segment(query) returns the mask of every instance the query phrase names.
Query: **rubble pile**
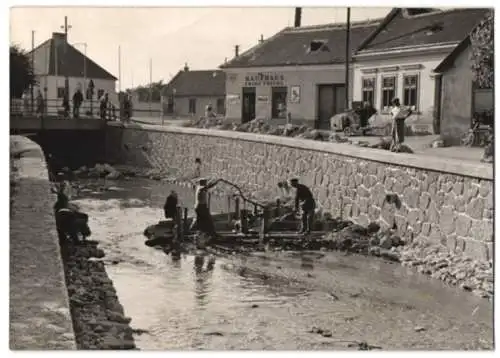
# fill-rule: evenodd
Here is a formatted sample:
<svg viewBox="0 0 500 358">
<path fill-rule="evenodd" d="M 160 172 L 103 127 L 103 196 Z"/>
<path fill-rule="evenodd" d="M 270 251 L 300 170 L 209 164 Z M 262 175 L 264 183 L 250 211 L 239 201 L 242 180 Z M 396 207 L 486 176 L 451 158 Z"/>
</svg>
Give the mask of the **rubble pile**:
<svg viewBox="0 0 500 358">
<path fill-rule="evenodd" d="M 136 348 L 133 337 L 133 331 L 129 324 L 131 319 L 125 316 L 123 308 L 119 302 L 112 282 L 106 274 L 104 264 L 100 259 L 104 257 L 104 252 L 97 247 L 97 242 L 90 240 L 84 243 L 76 244 L 65 242 L 61 244 L 61 248 L 72 317 L 76 340 L 78 349 L 91 350 L 127 350 Z"/>
<path fill-rule="evenodd" d="M 413 267 L 419 272 L 443 281 L 449 284 L 459 286 L 465 290 L 470 291 L 479 296 L 485 298 L 493 299 L 494 289 L 493 264 L 492 259 L 488 262 L 482 262 L 476 261 L 459 253 L 450 253 L 444 246 L 436 244 L 431 244 L 427 241 L 421 240 L 416 240 L 406 246 L 401 251 L 401 261 L 404 266 Z"/>
</svg>

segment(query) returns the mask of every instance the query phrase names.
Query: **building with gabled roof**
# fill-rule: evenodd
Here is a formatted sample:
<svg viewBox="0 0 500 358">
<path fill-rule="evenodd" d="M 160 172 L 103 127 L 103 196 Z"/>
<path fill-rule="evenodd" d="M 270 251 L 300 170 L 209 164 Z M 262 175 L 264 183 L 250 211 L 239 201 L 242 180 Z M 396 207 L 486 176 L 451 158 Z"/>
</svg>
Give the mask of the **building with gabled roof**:
<svg viewBox="0 0 500 358">
<path fill-rule="evenodd" d="M 165 99 L 165 104 L 164 113 L 168 115 L 174 115 L 183 117 L 188 116 L 195 116 L 199 117 L 203 116 L 206 106 L 210 104 L 215 112 L 222 115 L 225 113 L 225 86 L 226 82 L 225 73 L 221 70 L 190 70 L 186 63 L 185 68 L 178 72 L 164 88 L 162 94 Z"/>
<path fill-rule="evenodd" d="M 246 122 L 255 118 L 263 118 L 284 121 L 289 115 L 293 121 L 308 123 L 318 128 L 329 128 L 330 117 L 345 110 L 345 84 L 346 40 L 347 28 L 345 23 L 323 25 L 287 27 L 242 54 L 236 53 L 233 59 L 219 67 L 226 73 L 226 116 L 233 120 Z M 350 40 L 350 50 L 351 56 L 366 37 L 372 33 L 380 23 L 381 19 L 351 23 Z"/>
<path fill-rule="evenodd" d="M 102 93 L 108 92 L 111 101 L 117 103 L 116 86 L 116 82 L 117 78 L 80 51 L 74 46 L 67 42 L 67 36 L 63 33 L 53 33 L 52 37 L 42 43 L 33 50 L 34 72 L 38 82 L 38 86 L 47 102 L 47 109 L 49 113 L 53 113 L 57 111 L 57 107 L 62 107 L 62 102 L 65 86 L 65 78 L 68 77 L 70 100 L 77 87 L 81 89 L 84 95 L 85 102 L 82 106 L 86 111 L 90 109 L 90 101 L 97 102 Z M 94 87 L 93 97 L 86 91 L 92 83 Z M 93 105 L 93 111 L 97 112 L 98 104 Z M 32 55 L 30 51 L 29 56 Z"/>
<path fill-rule="evenodd" d="M 440 80 L 434 70 L 468 35 L 473 28 L 477 25 L 489 10 L 485 8 L 431 9 L 412 9 L 394 8 L 373 32 L 361 43 L 354 56 L 354 72 L 353 97 L 356 102 L 366 101 L 371 102 L 384 120 L 389 120 L 390 104 L 393 98 L 400 98 L 402 105 L 413 107 L 414 113 L 406 122 L 417 130 L 439 132 L 439 126 Z"/>
</svg>

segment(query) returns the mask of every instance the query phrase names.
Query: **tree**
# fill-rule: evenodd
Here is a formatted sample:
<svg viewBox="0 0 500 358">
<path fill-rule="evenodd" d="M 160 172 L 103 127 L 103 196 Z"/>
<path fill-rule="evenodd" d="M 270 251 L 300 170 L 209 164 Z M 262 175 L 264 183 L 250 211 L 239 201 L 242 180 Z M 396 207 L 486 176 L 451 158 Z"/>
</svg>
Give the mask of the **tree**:
<svg viewBox="0 0 500 358">
<path fill-rule="evenodd" d="M 31 86 L 36 84 L 34 73 L 31 64 L 31 59 L 27 53 L 19 47 L 15 45 L 10 45 L 10 98 L 18 98 L 22 97 L 23 92 Z"/>
<path fill-rule="evenodd" d="M 480 88 L 493 88 L 494 80 L 494 14 L 493 10 L 490 10 L 485 17 L 471 32 L 470 36 L 472 48 L 471 61 L 472 62 L 471 67 L 473 72 L 475 84 Z"/>
</svg>

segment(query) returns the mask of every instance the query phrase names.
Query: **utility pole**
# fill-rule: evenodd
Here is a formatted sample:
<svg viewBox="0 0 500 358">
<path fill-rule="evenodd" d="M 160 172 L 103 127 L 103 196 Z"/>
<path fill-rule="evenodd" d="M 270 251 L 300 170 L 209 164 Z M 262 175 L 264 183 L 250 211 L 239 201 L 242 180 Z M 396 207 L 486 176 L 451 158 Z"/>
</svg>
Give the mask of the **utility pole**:
<svg viewBox="0 0 500 358">
<path fill-rule="evenodd" d="M 35 32 L 36 31 L 32 30 L 31 47 L 32 47 L 31 52 L 31 65 L 33 76 L 35 76 L 34 61 L 34 50 L 35 46 L 34 44 Z M 31 103 L 31 113 L 35 112 L 34 111 L 34 85 L 32 84 L 30 85 Z"/>
<path fill-rule="evenodd" d="M 152 113 L 152 58 L 150 58 L 149 68 L 150 76 L 150 91 L 149 100 L 149 104 L 150 116 Z"/>
<path fill-rule="evenodd" d="M 350 53 L 350 22 L 351 8 L 347 6 L 347 17 L 346 32 L 345 55 L 346 66 L 345 69 L 345 86 L 346 84 L 345 91 L 345 110 L 349 109 L 349 89 L 350 75 L 349 71 Z"/>
<path fill-rule="evenodd" d="M 64 26 L 60 27 L 64 29 L 65 37 L 64 47 L 64 51 L 65 79 L 65 92 L 68 97 L 68 101 L 69 99 L 69 81 L 67 67 L 68 66 L 67 59 L 67 55 L 68 35 L 68 30 L 71 29 L 71 25 L 68 25 L 68 19 L 66 15 L 64 18 Z"/>
<path fill-rule="evenodd" d="M 121 93 L 121 89 L 122 85 L 121 80 L 121 47 L 119 44 L 118 49 L 118 63 L 119 81 L 119 93 Z"/>
</svg>

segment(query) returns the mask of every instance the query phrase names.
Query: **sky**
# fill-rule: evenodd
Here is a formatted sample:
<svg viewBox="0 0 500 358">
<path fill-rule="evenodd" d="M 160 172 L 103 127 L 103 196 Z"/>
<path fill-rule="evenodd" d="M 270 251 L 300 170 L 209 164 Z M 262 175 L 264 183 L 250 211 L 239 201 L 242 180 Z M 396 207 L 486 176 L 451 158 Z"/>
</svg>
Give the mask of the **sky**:
<svg viewBox="0 0 500 358">
<path fill-rule="evenodd" d="M 240 53 L 255 45 L 262 34 L 266 39 L 287 26 L 294 26 L 294 7 L 235 7 L 231 8 L 213 7 L 155 7 L 13 7 L 10 11 L 10 42 L 17 44 L 27 50 L 31 49 L 31 33 L 35 30 L 35 47 L 50 38 L 53 32 L 62 32 L 61 27 L 64 23 L 64 16 L 68 17 L 69 30 L 68 35 L 70 44 L 87 43 L 87 56 L 119 78 L 118 47 L 121 47 L 121 89 L 149 83 L 150 74 L 149 67 L 150 58 L 152 62 L 152 80 L 168 82 L 187 63 L 191 70 L 213 69 L 223 63 L 225 58 L 231 59 L 234 54 L 234 45 L 240 45 Z M 340 22 L 346 22 L 346 8 L 339 7 L 321 8 L 310 8 L 304 7 L 302 11 L 302 25 L 309 25 Z M 391 8 L 381 8 L 352 7 L 350 20 L 354 21 L 384 17 Z M 74 46 L 84 53 L 84 45 Z"/>
</svg>

